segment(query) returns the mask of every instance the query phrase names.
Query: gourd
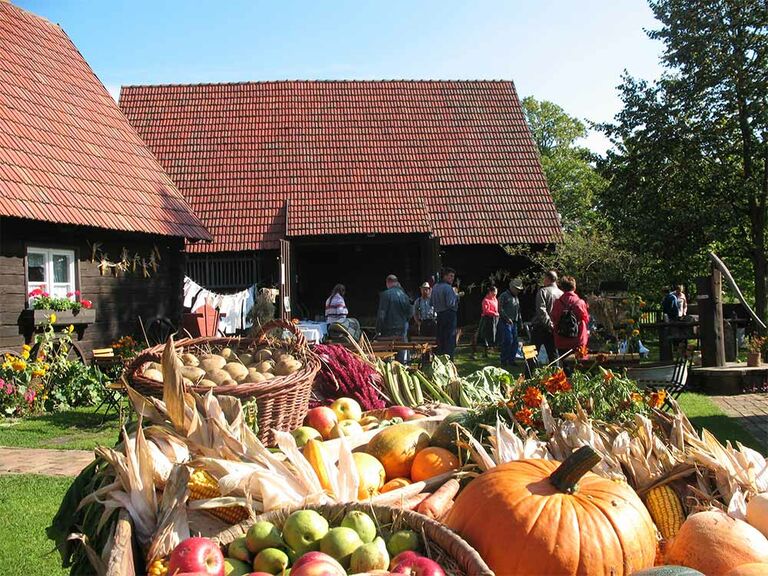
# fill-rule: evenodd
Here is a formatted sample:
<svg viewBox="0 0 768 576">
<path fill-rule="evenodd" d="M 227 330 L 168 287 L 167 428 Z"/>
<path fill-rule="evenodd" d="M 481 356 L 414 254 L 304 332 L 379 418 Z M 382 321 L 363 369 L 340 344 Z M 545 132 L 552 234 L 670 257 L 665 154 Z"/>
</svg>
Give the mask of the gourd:
<svg viewBox="0 0 768 576">
<path fill-rule="evenodd" d="M 600 457 L 590 446 L 583 446 L 572 454 L 562 463 L 539 459 L 513 461 L 490 469 L 471 482 L 459 495 L 443 522 L 473 546 L 495 573 L 510 576 L 537 574 L 557 574 L 563 576 L 610 574 L 621 576 L 654 566 L 656 546 L 656 529 L 645 506 L 631 487 L 624 483 L 605 479 L 588 471 L 600 461 Z"/>
<path fill-rule="evenodd" d="M 746 518 L 747 522 L 761 532 L 768 539 L 768 493 L 762 493 L 751 497 L 747 504 L 746 513 Z"/>
<path fill-rule="evenodd" d="M 666 561 L 671 564 L 678 564 L 694 568 L 706 574 L 724 574 L 745 563 L 768 562 L 768 540 L 755 528 L 743 521 L 732 518 L 720 510 L 711 510 L 693 514 L 686 519 L 677 535 L 667 548 Z"/>
<path fill-rule="evenodd" d="M 411 467 L 416 454 L 428 446 L 429 442 L 429 436 L 421 427 L 411 424 L 399 424 L 384 429 L 371 439 L 366 449 L 367 453 L 373 456 L 383 464 L 387 480 L 399 477 L 410 477 Z"/>
<path fill-rule="evenodd" d="M 764 576 L 768 575 L 768 563 L 752 563 L 739 566 L 727 573 L 727 576 Z"/>
</svg>

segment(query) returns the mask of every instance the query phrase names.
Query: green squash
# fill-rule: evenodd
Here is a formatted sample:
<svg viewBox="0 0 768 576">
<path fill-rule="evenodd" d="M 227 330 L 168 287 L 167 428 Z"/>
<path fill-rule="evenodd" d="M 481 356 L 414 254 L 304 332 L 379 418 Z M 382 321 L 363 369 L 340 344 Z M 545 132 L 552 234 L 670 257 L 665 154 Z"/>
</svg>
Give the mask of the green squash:
<svg viewBox="0 0 768 576">
<path fill-rule="evenodd" d="M 704 574 L 695 569 L 683 566 L 669 565 L 663 565 L 635 572 L 630 576 L 705 576 Z"/>
<path fill-rule="evenodd" d="M 456 440 L 456 430 L 452 423 L 463 424 L 469 413 L 461 412 L 455 412 L 447 416 L 439 425 L 433 434 L 430 440 L 430 446 L 442 448 L 457 453 Z"/>
</svg>

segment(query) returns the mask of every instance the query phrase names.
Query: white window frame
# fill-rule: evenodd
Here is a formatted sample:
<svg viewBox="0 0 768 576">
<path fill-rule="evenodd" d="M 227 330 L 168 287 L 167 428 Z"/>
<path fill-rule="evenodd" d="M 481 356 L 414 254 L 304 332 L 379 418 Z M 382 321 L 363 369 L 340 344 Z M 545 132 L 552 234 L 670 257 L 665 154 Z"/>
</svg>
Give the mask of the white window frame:
<svg viewBox="0 0 768 576">
<path fill-rule="evenodd" d="M 43 285 L 48 293 L 53 297 L 56 293 L 56 288 L 59 288 L 60 297 L 65 297 L 69 293 L 74 293 L 77 289 L 76 264 L 75 251 L 71 249 L 51 248 L 47 248 L 36 246 L 27 246 L 27 263 L 25 274 L 27 282 L 28 292 L 29 292 Z M 53 255 L 65 255 L 69 257 L 69 282 L 65 283 L 54 283 L 54 262 Z M 45 260 L 44 271 L 44 280 L 42 283 L 38 281 L 30 282 L 29 275 L 29 258 L 30 254 L 34 254 L 43 255 Z M 76 296 L 70 296 L 69 300 L 77 300 Z M 33 298 L 29 297 L 28 300 L 31 304 Z"/>
</svg>

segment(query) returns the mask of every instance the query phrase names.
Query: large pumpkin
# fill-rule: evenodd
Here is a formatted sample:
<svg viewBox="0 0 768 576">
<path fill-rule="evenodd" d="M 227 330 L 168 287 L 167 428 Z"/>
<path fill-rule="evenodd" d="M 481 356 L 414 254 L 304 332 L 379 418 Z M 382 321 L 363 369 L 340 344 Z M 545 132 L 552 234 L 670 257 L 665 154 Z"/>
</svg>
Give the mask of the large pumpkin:
<svg viewBox="0 0 768 576">
<path fill-rule="evenodd" d="M 745 522 L 731 517 L 718 509 L 693 514 L 686 519 L 677 535 L 667 548 L 666 561 L 671 564 L 678 564 L 692 567 L 708 575 L 723 575 L 742 564 L 768 562 L 768 540 L 756 529 Z"/>
<path fill-rule="evenodd" d="M 727 576 L 764 576 L 768 575 L 768 563 L 751 563 L 749 564 L 742 565 L 728 572 Z"/>
<path fill-rule="evenodd" d="M 546 574 L 562 576 L 625 575 L 654 565 L 656 546 L 656 529 L 643 503 L 628 485 L 600 477 L 588 471 L 601 460 L 592 448 L 585 446 L 573 453 L 562 463 L 537 459 L 514 461 L 491 469 L 472 481 L 457 498 L 444 523 L 458 533 L 474 547 L 496 574 L 507 576 Z"/>
<path fill-rule="evenodd" d="M 384 429 L 371 439 L 366 449 L 367 453 L 373 456 L 382 463 L 386 472 L 386 479 L 390 480 L 399 477 L 409 477 L 413 461 L 417 453 L 428 446 L 430 437 L 425 430 L 417 425 L 404 423 L 393 426 Z"/>
</svg>

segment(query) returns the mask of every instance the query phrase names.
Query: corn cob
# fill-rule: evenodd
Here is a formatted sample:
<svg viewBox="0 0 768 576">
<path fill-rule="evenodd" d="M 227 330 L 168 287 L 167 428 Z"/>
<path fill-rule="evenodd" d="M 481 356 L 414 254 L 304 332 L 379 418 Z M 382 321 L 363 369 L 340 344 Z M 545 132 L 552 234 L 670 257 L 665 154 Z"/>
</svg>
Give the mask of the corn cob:
<svg viewBox="0 0 768 576">
<path fill-rule="evenodd" d="M 685 515 L 679 498 L 676 492 L 668 485 L 661 485 L 650 490 L 646 496 L 645 503 L 654 522 L 665 540 L 674 537 L 678 532 L 685 519 Z"/>
<path fill-rule="evenodd" d="M 205 470 L 197 469 L 192 472 L 188 484 L 190 495 L 190 500 L 196 500 L 214 498 L 221 496 L 217 481 Z M 226 522 L 233 525 L 249 518 L 249 513 L 243 506 L 232 506 L 228 507 L 219 507 L 206 510 Z"/>
<path fill-rule="evenodd" d="M 151 563 L 148 569 L 147 576 L 167 576 L 168 572 L 168 561 L 165 559 L 159 558 L 161 559 L 157 559 Z"/>
</svg>

